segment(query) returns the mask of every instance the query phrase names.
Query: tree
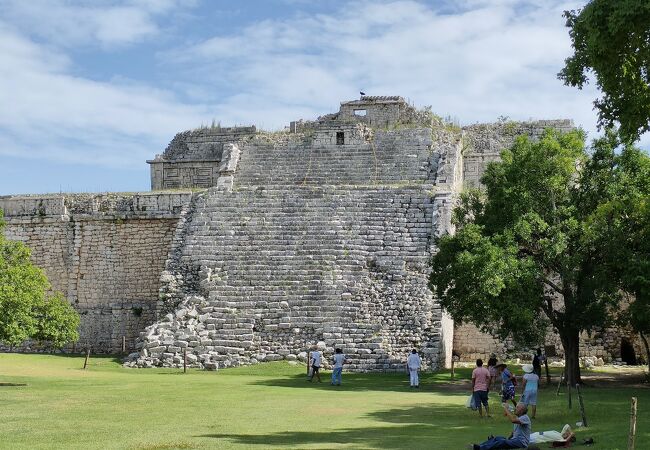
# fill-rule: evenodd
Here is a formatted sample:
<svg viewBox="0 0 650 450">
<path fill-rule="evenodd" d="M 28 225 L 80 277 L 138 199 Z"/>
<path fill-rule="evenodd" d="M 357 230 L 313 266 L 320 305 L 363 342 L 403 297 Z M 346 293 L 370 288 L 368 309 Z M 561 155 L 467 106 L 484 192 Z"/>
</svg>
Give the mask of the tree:
<svg viewBox="0 0 650 450">
<path fill-rule="evenodd" d="M 596 205 L 609 195 L 609 190 L 598 191 L 594 185 L 586 182 L 584 168 L 590 161 L 584 145 L 584 134 L 578 130 L 563 134 L 548 129 L 538 142 L 533 142 L 524 136 L 518 138 L 511 148 L 501 153 L 501 161 L 489 164 L 482 179 L 486 191 L 473 190 L 463 193 L 452 218 L 457 228 L 455 235 L 443 235 L 438 241 L 438 251 L 432 258 L 429 284 L 443 306 L 457 322 L 473 322 L 482 329 L 502 338 L 511 336 L 521 343 L 538 343 L 550 324 L 558 333 L 564 350 L 567 381 L 572 384 L 580 381 L 579 352 L 580 334 L 608 324 L 612 319 L 612 311 L 620 301 L 619 281 L 611 276 L 611 261 L 603 256 L 606 249 L 596 244 L 602 235 L 594 232 L 590 219 Z"/>
<path fill-rule="evenodd" d="M 590 72 L 594 75 L 598 87 L 602 92 L 602 98 L 595 100 L 594 105 L 598 112 L 598 127 L 611 127 L 620 123 L 620 135 L 625 142 L 635 142 L 643 132 L 650 130 L 650 3 L 646 0 L 592 0 L 581 10 L 565 11 L 564 15 L 574 50 L 574 54 L 565 60 L 565 66 L 557 76 L 567 85 L 580 88 L 588 83 Z"/>
<path fill-rule="evenodd" d="M 67 302 L 61 294 L 51 292 L 51 286 L 42 270 L 32 264 L 30 260 L 30 251 L 23 243 L 7 240 L 3 235 L 4 223 L 0 210 L 0 312 L 0 340 L 10 346 L 17 346 L 29 339 L 33 339 L 59 348 L 68 343 L 78 340 L 79 315 Z"/>
<path fill-rule="evenodd" d="M 639 333 L 645 347 L 647 360 L 650 368 L 650 346 L 647 341 L 650 334 L 650 157 L 639 149 L 627 144 L 618 152 L 619 143 L 614 132 L 609 132 L 593 144 L 594 153 L 584 175 L 585 183 L 592 183 L 591 191 L 607 193 L 599 197 L 607 199 L 599 204 L 592 213 L 592 228 L 598 235 L 599 245 L 607 249 L 605 255 L 616 272 L 611 274 L 621 280 L 621 289 L 627 293 L 627 309 L 623 308 L 619 320 L 621 326 L 630 326 Z"/>
</svg>

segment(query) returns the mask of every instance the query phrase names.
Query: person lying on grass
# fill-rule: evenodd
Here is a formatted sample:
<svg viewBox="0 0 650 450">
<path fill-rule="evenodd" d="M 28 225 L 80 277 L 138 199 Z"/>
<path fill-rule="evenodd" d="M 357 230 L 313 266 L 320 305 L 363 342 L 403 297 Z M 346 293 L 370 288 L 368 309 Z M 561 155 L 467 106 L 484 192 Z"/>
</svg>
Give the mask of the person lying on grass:
<svg viewBox="0 0 650 450">
<path fill-rule="evenodd" d="M 531 420 L 527 414 L 527 409 L 526 405 L 520 403 L 516 406 L 514 414 L 509 411 L 507 403 L 503 405 L 505 413 L 509 420 L 514 424 L 513 431 L 509 438 L 501 436 L 489 436 L 488 440 L 480 444 L 470 444 L 468 448 L 475 450 L 510 449 L 527 448 L 530 442 L 530 436 L 532 427 Z"/>
</svg>

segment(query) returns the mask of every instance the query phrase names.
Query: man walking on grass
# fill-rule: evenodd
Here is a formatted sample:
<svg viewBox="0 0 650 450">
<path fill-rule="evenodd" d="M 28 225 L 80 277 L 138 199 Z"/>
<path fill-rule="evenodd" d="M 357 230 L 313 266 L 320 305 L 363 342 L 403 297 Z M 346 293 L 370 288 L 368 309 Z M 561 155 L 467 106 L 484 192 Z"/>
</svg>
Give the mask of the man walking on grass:
<svg viewBox="0 0 650 450">
<path fill-rule="evenodd" d="M 416 349 L 413 349 L 411 353 L 407 359 L 407 367 L 409 372 L 410 380 L 410 388 L 419 388 L 419 377 L 418 372 L 421 367 L 421 359 L 418 354 Z"/>
<path fill-rule="evenodd" d="M 343 365 L 345 361 L 345 356 L 342 352 L 342 348 L 336 348 L 335 353 L 333 359 L 333 369 L 332 376 L 331 385 L 341 385 L 342 377 L 342 371 Z"/>
<path fill-rule="evenodd" d="M 482 359 L 477 359 L 476 364 L 477 367 L 472 371 L 472 392 L 474 405 L 477 407 L 481 418 L 483 417 L 482 405 L 484 407 L 487 417 L 490 417 L 488 403 L 488 391 L 490 384 L 491 378 L 489 370 L 483 366 L 483 362 Z"/>
<path fill-rule="evenodd" d="M 319 381 L 317 382 L 322 382 L 319 371 L 321 364 L 321 355 L 320 351 L 315 347 L 311 353 L 310 352 L 311 373 L 308 381 L 312 382 L 315 375 Z"/>
</svg>

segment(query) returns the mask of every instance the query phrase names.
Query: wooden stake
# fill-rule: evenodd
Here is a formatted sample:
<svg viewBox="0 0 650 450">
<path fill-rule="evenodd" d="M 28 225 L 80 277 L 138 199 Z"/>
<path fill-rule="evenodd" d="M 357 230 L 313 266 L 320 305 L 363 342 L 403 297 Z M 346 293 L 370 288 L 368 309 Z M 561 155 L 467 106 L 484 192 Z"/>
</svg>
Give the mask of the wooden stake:
<svg viewBox="0 0 650 450">
<path fill-rule="evenodd" d="M 185 374 L 187 371 L 187 347 L 185 347 L 184 350 L 183 366 L 183 370 Z"/>
<path fill-rule="evenodd" d="M 568 403 L 569 410 L 570 409 L 572 409 L 572 399 L 571 384 L 567 382 Z"/>
<path fill-rule="evenodd" d="M 88 367 L 87 366 L 90 354 L 90 347 L 87 347 L 86 352 L 83 368 L 84 370 Z"/>
<path fill-rule="evenodd" d="M 560 391 L 562 383 L 563 383 L 564 377 L 564 372 L 562 372 L 559 383 L 558 384 L 556 395 L 557 396 L 559 396 Z"/>
<path fill-rule="evenodd" d="M 126 340 L 125 336 L 122 336 L 122 353 L 125 354 L 126 352 Z"/>
<path fill-rule="evenodd" d="M 452 356 L 451 367 L 451 380 L 454 380 L 455 374 L 454 358 Z"/>
<path fill-rule="evenodd" d="M 628 450 L 634 450 L 635 448 L 636 421 L 637 415 L 637 398 L 632 396 L 631 401 L 630 424 L 629 436 L 628 443 Z"/>
<path fill-rule="evenodd" d="M 576 390 L 578 395 L 580 408 L 581 412 L 583 426 L 586 427 L 588 426 L 586 415 L 585 411 L 583 398 L 581 392 L 579 383 L 576 383 Z"/>
</svg>

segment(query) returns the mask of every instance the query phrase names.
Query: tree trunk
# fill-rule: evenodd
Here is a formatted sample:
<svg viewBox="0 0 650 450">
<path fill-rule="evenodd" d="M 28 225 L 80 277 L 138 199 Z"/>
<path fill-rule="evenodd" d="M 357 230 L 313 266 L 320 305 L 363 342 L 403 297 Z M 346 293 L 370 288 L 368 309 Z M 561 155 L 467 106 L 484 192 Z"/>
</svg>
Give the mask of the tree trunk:
<svg viewBox="0 0 650 450">
<path fill-rule="evenodd" d="M 565 379 L 568 384 L 574 387 L 576 383 L 582 383 L 580 374 L 579 353 L 579 344 L 580 340 L 579 335 L 579 330 L 570 330 L 560 331 L 560 338 L 564 349 L 565 367 Z"/>
<path fill-rule="evenodd" d="M 650 347 L 647 339 L 643 332 L 639 332 L 640 336 L 644 344 L 644 345 L 646 352 L 646 360 L 648 365 L 649 375 L 650 373 Z"/>
</svg>

